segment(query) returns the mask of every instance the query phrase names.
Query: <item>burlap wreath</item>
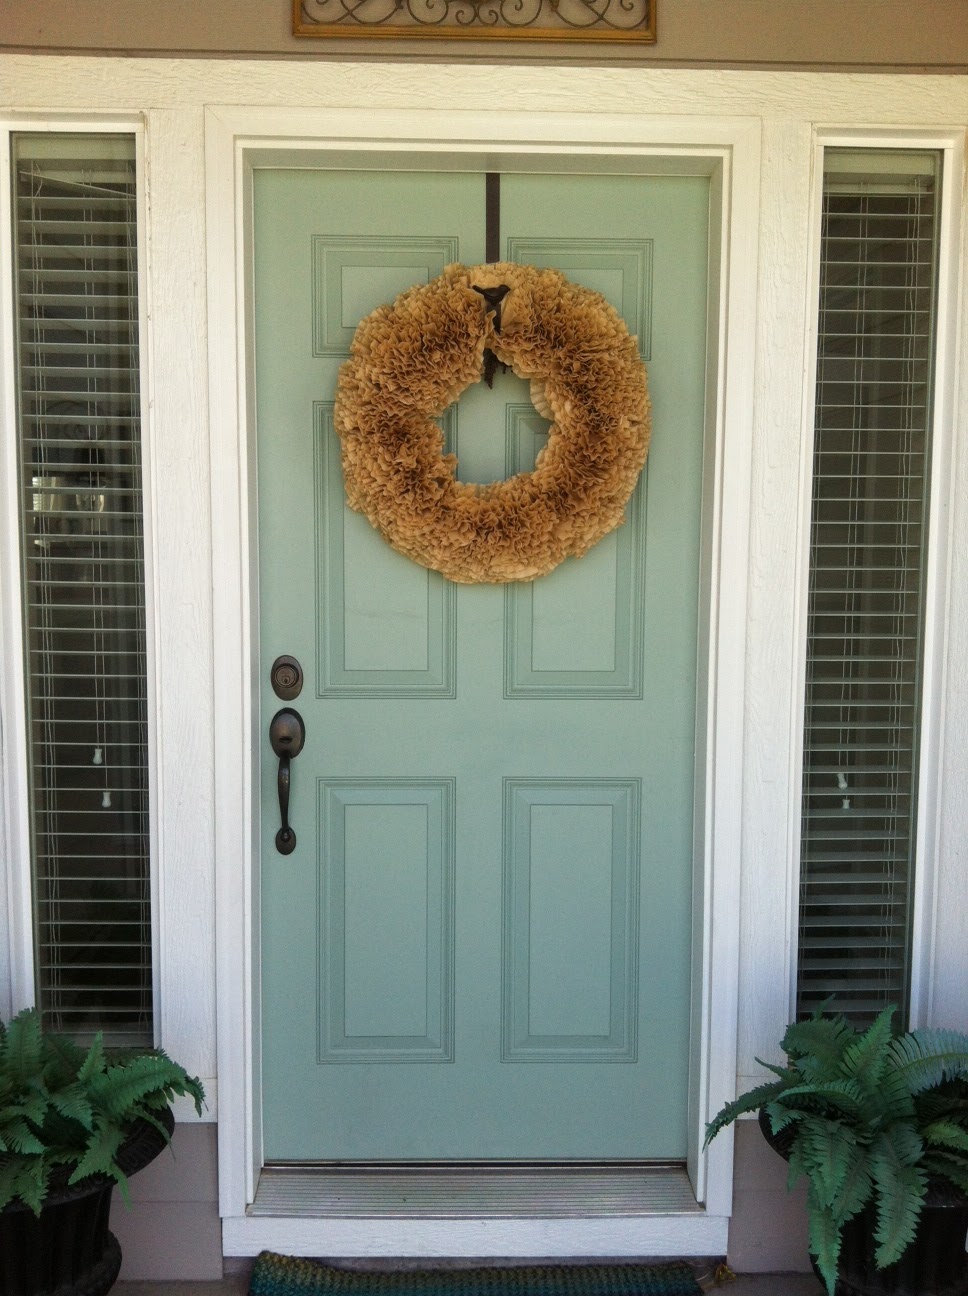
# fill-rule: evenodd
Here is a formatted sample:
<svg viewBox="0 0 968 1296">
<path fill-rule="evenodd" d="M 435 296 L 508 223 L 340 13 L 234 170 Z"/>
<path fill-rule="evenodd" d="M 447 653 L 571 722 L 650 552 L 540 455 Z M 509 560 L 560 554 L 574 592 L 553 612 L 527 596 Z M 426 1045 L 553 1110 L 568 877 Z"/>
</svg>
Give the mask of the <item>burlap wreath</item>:
<svg viewBox="0 0 968 1296">
<path fill-rule="evenodd" d="M 414 287 L 361 321 L 339 378 L 334 419 L 340 437 L 347 498 L 399 552 L 459 583 L 527 581 L 549 572 L 568 556 L 580 556 L 620 523 L 646 457 L 650 431 L 650 411 L 645 370 L 635 343 L 618 314 L 599 294 L 569 282 L 560 272 L 506 263 L 469 268 L 456 264 L 425 286 Z M 533 471 L 484 485 L 457 481 L 455 455 L 445 455 L 438 417 L 469 386 L 481 378 L 485 348 L 530 383 L 534 408 L 554 423 Z M 504 285 L 509 289 L 498 306 L 488 302 L 481 291 Z"/>
</svg>

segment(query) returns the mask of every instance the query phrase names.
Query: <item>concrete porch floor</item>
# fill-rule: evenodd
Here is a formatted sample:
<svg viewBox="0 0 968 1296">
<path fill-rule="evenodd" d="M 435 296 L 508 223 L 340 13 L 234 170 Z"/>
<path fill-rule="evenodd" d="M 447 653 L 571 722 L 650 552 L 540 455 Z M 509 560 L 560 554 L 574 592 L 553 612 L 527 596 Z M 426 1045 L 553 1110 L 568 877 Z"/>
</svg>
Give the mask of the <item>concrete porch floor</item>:
<svg viewBox="0 0 968 1296">
<path fill-rule="evenodd" d="M 220 1282 L 155 1282 L 139 1281 L 119 1282 L 113 1290 L 120 1296 L 245 1296 L 248 1279 L 248 1267 L 233 1272 Z M 822 1287 L 811 1274 L 774 1274 L 739 1275 L 736 1279 L 707 1289 L 723 1296 L 822 1296 Z M 700 1278 L 708 1271 L 704 1270 L 696 1275 Z"/>
</svg>

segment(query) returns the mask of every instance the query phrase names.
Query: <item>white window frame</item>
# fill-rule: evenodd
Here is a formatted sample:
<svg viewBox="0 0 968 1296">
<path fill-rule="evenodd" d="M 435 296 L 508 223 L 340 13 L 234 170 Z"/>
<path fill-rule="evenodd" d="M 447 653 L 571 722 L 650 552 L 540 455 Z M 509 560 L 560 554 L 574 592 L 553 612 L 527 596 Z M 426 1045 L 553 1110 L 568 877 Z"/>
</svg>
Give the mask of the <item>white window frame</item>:
<svg viewBox="0 0 968 1296">
<path fill-rule="evenodd" d="M 0 710 L 3 720 L 0 742 L 0 804 L 4 810 L 0 852 L 0 905 L 5 899 L 10 969 L 0 968 L 0 1018 L 35 1004 L 35 961 L 25 674 L 21 580 L 19 436 L 16 395 L 18 363 L 14 314 L 12 136 L 18 133 L 130 135 L 135 142 L 138 274 L 139 343 L 146 632 L 146 686 L 153 1025 L 155 1045 L 162 1043 L 163 1031 L 160 1008 L 161 964 L 164 938 L 160 901 L 162 815 L 158 774 L 159 727 L 157 662 L 158 604 L 153 465 L 148 324 L 150 317 L 145 123 L 142 114 L 65 116 L 27 113 L 0 117 L 0 425 L 7 430 L 0 443 Z"/>
<path fill-rule="evenodd" d="M 819 307 L 824 160 L 827 149 L 937 151 L 942 153 L 941 205 L 938 232 L 937 314 L 925 579 L 921 726 L 917 794 L 909 1020 L 912 1029 L 932 1023 L 937 913 L 936 888 L 940 854 L 942 755 L 944 732 L 945 673 L 954 518 L 956 373 L 959 325 L 962 219 L 965 176 L 965 133 L 948 130 L 862 130 L 829 126 L 812 131 L 812 176 L 800 479 L 800 558 L 796 598 L 796 677 L 791 725 L 794 746 L 792 811 L 794 818 L 788 892 L 790 947 L 788 998 L 789 1021 L 795 1018 L 797 1000 L 803 751 L 805 712 L 812 496 L 819 334 Z"/>
<path fill-rule="evenodd" d="M 708 375 L 712 432 L 704 486 L 708 522 L 703 579 L 710 600 L 700 632 L 701 687 L 707 694 L 697 770 L 697 878 L 694 907 L 693 1037 L 696 1045 L 690 1083 L 689 1168 L 704 1214 L 648 1216 L 633 1220 L 502 1221 L 497 1249 L 504 1254 L 713 1254 L 724 1250 L 732 1196 L 732 1142 L 728 1136 L 701 1151 L 705 1122 L 735 1092 L 744 703 L 753 375 L 753 348 L 727 344 L 749 332 L 756 311 L 760 125 L 757 120 L 557 114 L 326 111 L 219 107 L 206 110 L 207 222 L 215 653 L 216 942 L 221 1206 L 225 1254 L 249 1255 L 268 1245 L 299 1253 L 404 1254 L 417 1249 L 452 1255 L 495 1253 L 494 1232 L 482 1221 L 381 1221 L 378 1233 L 367 1220 L 263 1219 L 246 1215 L 262 1165 L 259 1081 L 258 759 L 263 737 L 256 732 L 257 665 L 252 384 L 250 308 L 250 182 L 253 163 L 311 164 L 311 154 L 327 153 L 331 165 L 358 165 L 367 154 L 400 159 L 430 153 L 459 160 L 461 154 L 586 156 L 600 167 L 611 157 L 643 159 L 643 170 L 682 169 L 681 158 L 691 158 L 713 181 L 711 263 L 721 285 Z"/>
</svg>

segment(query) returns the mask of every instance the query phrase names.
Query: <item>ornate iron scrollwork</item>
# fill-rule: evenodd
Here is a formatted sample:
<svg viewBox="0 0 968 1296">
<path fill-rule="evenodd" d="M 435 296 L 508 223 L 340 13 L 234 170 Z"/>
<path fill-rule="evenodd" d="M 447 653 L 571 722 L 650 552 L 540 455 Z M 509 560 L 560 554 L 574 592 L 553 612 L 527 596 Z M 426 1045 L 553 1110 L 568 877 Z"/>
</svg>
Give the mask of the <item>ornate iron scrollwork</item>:
<svg viewBox="0 0 968 1296">
<path fill-rule="evenodd" d="M 655 0 L 295 0 L 293 31 L 298 36 L 350 36 L 381 35 L 401 38 L 424 37 L 504 38 L 609 40 L 655 42 Z"/>
</svg>

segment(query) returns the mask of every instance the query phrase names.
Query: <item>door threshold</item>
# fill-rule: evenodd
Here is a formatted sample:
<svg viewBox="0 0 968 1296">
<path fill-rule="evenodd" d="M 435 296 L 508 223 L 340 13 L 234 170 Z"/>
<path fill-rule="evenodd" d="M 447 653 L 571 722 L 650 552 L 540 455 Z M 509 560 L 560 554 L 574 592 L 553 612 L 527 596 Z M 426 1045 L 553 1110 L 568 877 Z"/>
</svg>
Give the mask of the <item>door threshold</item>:
<svg viewBox="0 0 968 1296">
<path fill-rule="evenodd" d="M 684 1166 L 677 1164 L 572 1164 L 568 1165 L 438 1164 L 425 1165 L 271 1165 L 262 1169 L 254 1201 L 246 1213 L 251 1217 L 298 1219 L 581 1219 L 704 1214 L 704 1208 L 696 1199 Z"/>
</svg>

